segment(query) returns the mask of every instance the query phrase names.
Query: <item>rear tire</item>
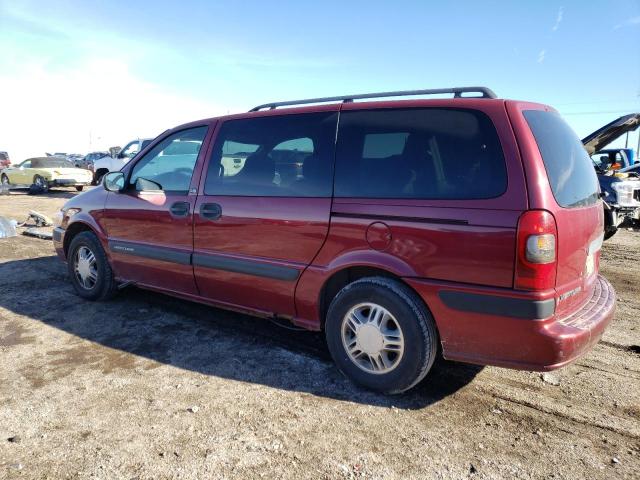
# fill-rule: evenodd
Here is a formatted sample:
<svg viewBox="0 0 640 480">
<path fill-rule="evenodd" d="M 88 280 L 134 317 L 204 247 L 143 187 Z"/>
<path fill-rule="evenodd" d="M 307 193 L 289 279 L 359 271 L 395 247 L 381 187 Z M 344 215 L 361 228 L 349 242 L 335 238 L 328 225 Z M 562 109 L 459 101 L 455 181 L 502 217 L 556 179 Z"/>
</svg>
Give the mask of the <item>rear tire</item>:
<svg viewBox="0 0 640 480">
<path fill-rule="evenodd" d="M 7 175 L 6 174 L 2 174 L 1 179 L 0 177 L 0 182 L 4 185 L 11 185 L 10 181 Z"/>
<path fill-rule="evenodd" d="M 86 300 L 106 300 L 112 298 L 117 292 L 117 285 L 105 252 L 96 235 L 92 232 L 85 231 L 78 234 L 72 239 L 67 255 L 67 265 L 72 284 L 77 294 Z"/>
<path fill-rule="evenodd" d="M 410 288 L 398 281 L 383 277 L 368 277 L 356 281 L 346 286 L 335 296 L 328 310 L 325 328 L 327 343 L 332 356 L 339 369 L 354 382 L 369 389 L 390 394 L 401 393 L 413 387 L 423 379 L 432 367 L 438 350 L 438 335 L 434 320 L 421 299 Z"/>
</svg>

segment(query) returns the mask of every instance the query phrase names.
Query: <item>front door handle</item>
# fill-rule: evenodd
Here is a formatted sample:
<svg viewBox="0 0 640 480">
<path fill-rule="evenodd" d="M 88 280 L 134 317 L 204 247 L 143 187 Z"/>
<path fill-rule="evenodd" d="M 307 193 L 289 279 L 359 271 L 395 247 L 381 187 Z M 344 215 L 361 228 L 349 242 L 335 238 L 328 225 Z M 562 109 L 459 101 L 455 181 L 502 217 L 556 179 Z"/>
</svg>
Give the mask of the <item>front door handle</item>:
<svg viewBox="0 0 640 480">
<path fill-rule="evenodd" d="M 219 219 L 222 215 L 222 209 L 220 205 L 216 203 L 203 203 L 200 207 L 200 215 L 204 218 L 211 221 L 215 221 Z"/>
<path fill-rule="evenodd" d="M 171 205 L 170 210 L 171 215 L 175 217 L 185 217 L 189 215 L 190 209 L 190 202 L 176 202 Z"/>
</svg>

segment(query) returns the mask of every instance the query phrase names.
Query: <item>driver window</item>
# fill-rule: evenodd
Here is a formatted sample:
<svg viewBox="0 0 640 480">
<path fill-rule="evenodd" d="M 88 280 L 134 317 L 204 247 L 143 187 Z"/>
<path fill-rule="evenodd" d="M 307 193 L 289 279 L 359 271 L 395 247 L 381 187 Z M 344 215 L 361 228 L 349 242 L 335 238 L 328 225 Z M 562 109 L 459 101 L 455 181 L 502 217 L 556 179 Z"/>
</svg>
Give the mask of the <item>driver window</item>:
<svg viewBox="0 0 640 480">
<path fill-rule="evenodd" d="M 190 184 L 195 164 L 207 130 L 207 126 L 203 126 L 178 132 L 164 139 L 139 160 L 134 166 L 129 183 L 138 191 L 158 190 L 183 193 L 187 194 Z"/>
</svg>

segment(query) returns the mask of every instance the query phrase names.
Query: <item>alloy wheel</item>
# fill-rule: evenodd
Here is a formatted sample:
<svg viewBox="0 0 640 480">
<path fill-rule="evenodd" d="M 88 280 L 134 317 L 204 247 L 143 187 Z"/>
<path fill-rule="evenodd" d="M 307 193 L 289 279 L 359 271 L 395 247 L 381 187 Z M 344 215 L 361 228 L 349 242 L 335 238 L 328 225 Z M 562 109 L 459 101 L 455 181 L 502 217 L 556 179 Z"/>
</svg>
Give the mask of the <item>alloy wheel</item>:
<svg viewBox="0 0 640 480">
<path fill-rule="evenodd" d="M 91 290 L 96 284 L 98 280 L 97 262 L 94 253 L 87 247 L 83 245 L 76 252 L 74 268 L 76 277 L 80 285 L 87 290 Z"/>
<path fill-rule="evenodd" d="M 343 318 L 341 329 L 342 342 L 346 352 L 352 362 L 367 373 L 378 374 L 386 374 L 393 370 L 401 361 L 404 351 L 404 337 L 399 323 L 389 311 L 380 305 L 370 302 L 359 304 L 351 308 Z"/>
</svg>

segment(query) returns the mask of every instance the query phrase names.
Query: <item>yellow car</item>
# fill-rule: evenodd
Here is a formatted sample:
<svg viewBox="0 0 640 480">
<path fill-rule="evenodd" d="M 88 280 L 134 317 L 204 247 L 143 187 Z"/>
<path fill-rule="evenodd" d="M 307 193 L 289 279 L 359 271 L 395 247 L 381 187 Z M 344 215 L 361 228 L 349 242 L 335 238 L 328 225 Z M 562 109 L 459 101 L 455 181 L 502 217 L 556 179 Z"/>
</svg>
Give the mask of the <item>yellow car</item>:
<svg viewBox="0 0 640 480">
<path fill-rule="evenodd" d="M 47 191 L 51 186 L 72 186 L 81 192 L 85 185 L 90 185 L 92 180 L 92 172 L 84 169 L 77 168 L 65 159 L 57 157 L 38 157 L 25 160 L 19 164 L 10 166 L 0 171 L 0 182 L 5 185 L 26 186 L 34 185 L 38 187 L 43 191 Z"/>
</svg>

